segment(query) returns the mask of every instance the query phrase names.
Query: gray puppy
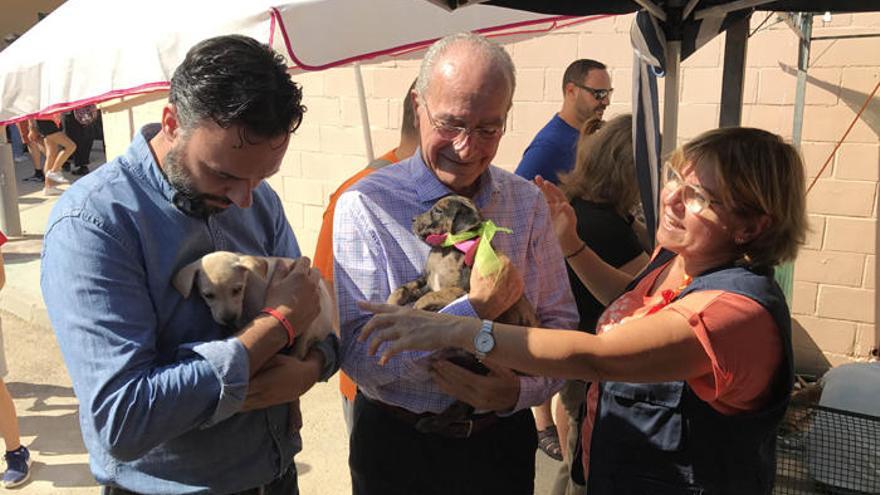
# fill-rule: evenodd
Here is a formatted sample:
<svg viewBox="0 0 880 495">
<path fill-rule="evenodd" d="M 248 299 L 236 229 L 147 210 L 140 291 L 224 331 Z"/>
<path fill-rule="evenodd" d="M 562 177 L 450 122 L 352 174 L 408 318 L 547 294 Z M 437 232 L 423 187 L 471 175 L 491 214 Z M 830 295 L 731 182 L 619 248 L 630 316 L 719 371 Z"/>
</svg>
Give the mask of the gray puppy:
<svg viewBox="0 0 880 495">
<path fill-rule="evenodd" d="M 413 308 L 431 311 L 438 311 L 453 301 L 469 292 L 473 255 L 453 246 L 446 247 L 429 242 L 432 246 L 423 273 L 418 278 L 399 287 L 391 293 L 386 303 L 404 306 L 412 304 Z M 457 195 L 450 195 L 440 199 L 427 211 L 415 217 L 412 226 L 412 231 L 426 242 L 433 236 L 456 234 L 478 229 L 484 220 L 474 203 L 467 198 Z M 425 433 L 433 433 L 442 430 L 452 423 L 465 420 L 475 411 L 471 405 L 457 401 L 439 415 L 423 418 L 415 425 L 418 430 Z M 497 318 L 497 322 L 528 326 L 538 326 L 538 320 L 535 310 L 524 296 Z M 449 360 L 476 373 L 487 374 L 489 370 L 470 353 L 451 355 Z"/>
</svg>

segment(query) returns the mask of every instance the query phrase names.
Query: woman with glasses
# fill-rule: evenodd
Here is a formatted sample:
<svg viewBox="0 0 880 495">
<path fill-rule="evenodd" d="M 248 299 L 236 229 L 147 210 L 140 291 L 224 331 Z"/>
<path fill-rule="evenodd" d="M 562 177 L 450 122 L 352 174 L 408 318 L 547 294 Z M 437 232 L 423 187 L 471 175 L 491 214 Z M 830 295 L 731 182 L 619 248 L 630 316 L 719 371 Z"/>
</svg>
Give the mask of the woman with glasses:
<svg viewBox="0 0 880 495">
<path fill-rule="evenodd" d="M 386 358 L 405 349 L 433 349 L 456 347 L 486 355 L 485 360 L 530 374 L 585 379 L 596 383 L 587 395 L 587 415 L 582 434 L 582 464 L 589 494 L 771 494 L 775 472 L 775 430 L 785 410 L 793 379 L 790 316 L 783 294 L 772 278 L 773 266 L 794 258 L 806 232 L 803 164 L 795 149 L 774 134 L 759 129 L 729 128 L 706 132 L 676 151 L 664 167 L 656 251 L 648 267 L 635 278 L 606 264 L 577 237 L 573 210 L 557 187 L 539 181 L 554 214 L 554 222 L 564 253 L 570 253 L 569 264 L 599 301 L 610 303 L 597 324 L 597 335 L 494 324 L 373 304 L 365 306 L 378 314 L 362 332 L 361 339 L 372 338 L 371 349 Z"/>
</svg>

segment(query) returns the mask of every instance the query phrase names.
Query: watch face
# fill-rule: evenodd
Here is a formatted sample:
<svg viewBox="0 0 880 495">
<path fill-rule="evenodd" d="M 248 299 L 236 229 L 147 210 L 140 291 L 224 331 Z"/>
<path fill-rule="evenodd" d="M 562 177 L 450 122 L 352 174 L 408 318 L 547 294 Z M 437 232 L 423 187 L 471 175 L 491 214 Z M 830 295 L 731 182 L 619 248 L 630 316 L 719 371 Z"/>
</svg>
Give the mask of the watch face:
<svg viewBox="0 0 880 495">
<path fill-rule="evenodd" d="M 494 338 L 492 334 L 487 332 L 482 332 L 477 335 L 475 342 L 475 346 L 476 350 L 482 353 L 487 353 L 493 349 L 494 345 Z"/>
</svg>

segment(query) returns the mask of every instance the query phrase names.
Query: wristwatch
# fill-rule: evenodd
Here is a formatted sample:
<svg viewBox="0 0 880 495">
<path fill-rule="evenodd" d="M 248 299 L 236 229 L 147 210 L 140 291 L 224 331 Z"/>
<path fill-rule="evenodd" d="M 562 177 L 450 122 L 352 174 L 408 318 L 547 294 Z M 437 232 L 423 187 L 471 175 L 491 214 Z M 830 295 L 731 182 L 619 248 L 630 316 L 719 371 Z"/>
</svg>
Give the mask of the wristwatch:
<svg viewBox="0 0 880 495">
<path fill-rule="evenodd" d="M 480 330 L 474 338 L 475 355 L 479 361 L 483 359 L 495 348 L 495 340 L 493 332 L 493 322 L 489 320 L 482 320 L 482 324 Z"/>
</svg>

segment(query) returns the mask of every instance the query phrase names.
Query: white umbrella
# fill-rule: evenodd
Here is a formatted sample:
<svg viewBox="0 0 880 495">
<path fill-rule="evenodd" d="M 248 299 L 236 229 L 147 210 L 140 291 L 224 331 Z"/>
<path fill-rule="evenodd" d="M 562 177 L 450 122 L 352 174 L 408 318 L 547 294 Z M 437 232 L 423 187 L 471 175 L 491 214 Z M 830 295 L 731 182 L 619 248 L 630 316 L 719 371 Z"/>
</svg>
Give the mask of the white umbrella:
<svg viewBox="0 0 880 495">
<path fill-rule="evenodd" d="M 68 109 L 121 96 L 167 88 L 168 81 L 189 48 L 202 39 L 223 34 L 243 34 L 270 44 L 286 55 L 293 70 L 318 70 L 418 49 L 447 34 L 463 31 L 479 31 L 490 34 L 518 33 L 523 30 L 546 31 L 568 16 L 551 16 L 482 5 L 450 12 L 428 2 L 409 0 L 298 0 L 278 3 L 261 0 L 154 0 L 150 2 L 121 2 L 117 0 L 69 0 L 0 54 L 0 124 Z"/>
</svg>

